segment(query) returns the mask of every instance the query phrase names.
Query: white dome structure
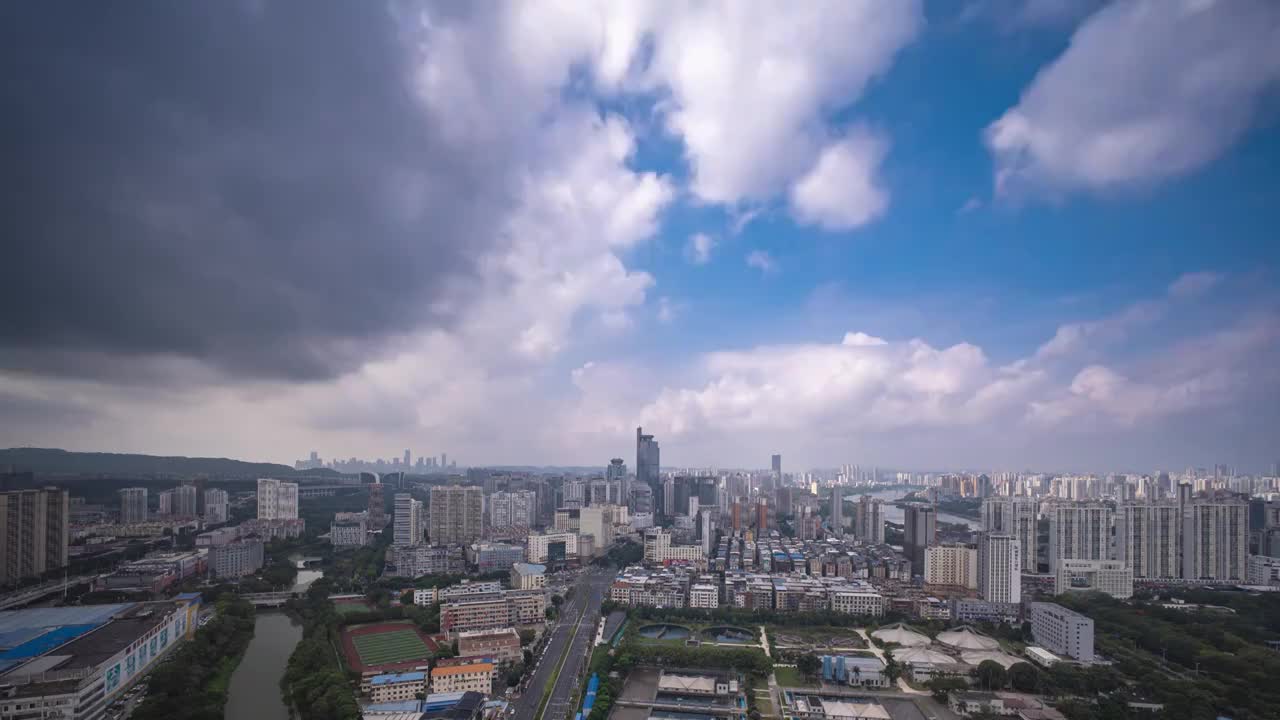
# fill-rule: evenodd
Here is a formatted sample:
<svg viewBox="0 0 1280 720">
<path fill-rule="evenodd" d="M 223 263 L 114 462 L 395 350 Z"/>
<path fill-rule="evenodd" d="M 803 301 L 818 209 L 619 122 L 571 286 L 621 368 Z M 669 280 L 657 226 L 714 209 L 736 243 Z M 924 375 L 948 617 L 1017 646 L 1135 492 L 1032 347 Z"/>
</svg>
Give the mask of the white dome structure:
<svg viewBox="0 0 1280 720">
<path fill-rule="evenodd" d="M 871 636 L 884 643 L 894 643 L 906 647 L 921 647 L 931 645 L 931 640 L 926 636 L 908 629 L 900 623 L 873 631 Z"/>
<path fill-rule="evenodd" d="M 940 633 L 937 637 L 938 642 L 950 647 L 963 651 L 996 651 L 1000 647 L 997 641 L 966 626 Z"/>
<path fill-rule="evenodd" d="M 938 651 L 922 647 L 903 647 L 891 649 L 890 654 L 895 661 L 908 665 L 917 664 L 953 664 L 957 662 L 955 658 Z"/>
<path fill-rule="evenodd" d="M 965 663 L 976 666 L 987 660 L 993 661 L 999 664 L 1007 670 L 1013 665 L 1019 662 L 1026 662 L 1024 660 L 1000 651 L 967 651 L 961 653 L 961 658 Z"/>
</svg>

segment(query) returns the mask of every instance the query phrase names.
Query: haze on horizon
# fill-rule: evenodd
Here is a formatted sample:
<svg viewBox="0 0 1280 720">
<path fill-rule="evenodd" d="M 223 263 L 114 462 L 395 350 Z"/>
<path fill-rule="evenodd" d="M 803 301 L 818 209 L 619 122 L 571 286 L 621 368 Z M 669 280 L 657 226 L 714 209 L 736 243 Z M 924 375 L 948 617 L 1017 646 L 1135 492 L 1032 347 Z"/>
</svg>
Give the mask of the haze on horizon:
<svg viewBox="0 0 1280 720">
<path fill-rule="evenodd" d="M 1223 464 L 1258 473 L 1280 459 L 1276 429 L 1280 416 L 1280 134 L 1277 130 L 1280 5 L 1266 1 L 903 2 L 515 3 L 12 3 L 0 8 L 4 81 L 0 84 L 5 282 L 0 283 L 0 445 L 292 462 L 313 449 L 340 458 L 447 452 L 461 464 L 605 465 L 610 457 L 632 458 L 637 425 L 659 438 L 664 466 L 765 467 L 775 451 L 794 469 L 855 463 L 897 468 L 1156 469 Z"/>
</svg>

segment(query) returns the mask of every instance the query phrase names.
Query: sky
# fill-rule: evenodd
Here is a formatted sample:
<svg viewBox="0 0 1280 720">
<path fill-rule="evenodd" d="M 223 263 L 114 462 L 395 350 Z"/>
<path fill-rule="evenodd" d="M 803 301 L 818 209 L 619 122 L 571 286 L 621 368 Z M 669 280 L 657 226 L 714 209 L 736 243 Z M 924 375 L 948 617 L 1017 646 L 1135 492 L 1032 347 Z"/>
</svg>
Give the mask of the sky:
<svg viewBox="0 0 1280 720">
<path fill-rule="evenodd" d="M 0 291 L 0 445 L 292 461 L 315 449 L 326 459 L 447 453 L 461 464 L 596 464 L 634 456 L 635 427 L 657 435 L 666 467 L 765 467 L 780 452 L 787 471 L 851 463 L 908 469 L 1144 471 L 1226 463 L 1253 473 L 1280 459 L 1280 5 L 1266 0 L 1039 0 L 763 2 L 153 2 L 110 6 L 12 2 L 0 8 L 3 275 Z"/>
</svg>

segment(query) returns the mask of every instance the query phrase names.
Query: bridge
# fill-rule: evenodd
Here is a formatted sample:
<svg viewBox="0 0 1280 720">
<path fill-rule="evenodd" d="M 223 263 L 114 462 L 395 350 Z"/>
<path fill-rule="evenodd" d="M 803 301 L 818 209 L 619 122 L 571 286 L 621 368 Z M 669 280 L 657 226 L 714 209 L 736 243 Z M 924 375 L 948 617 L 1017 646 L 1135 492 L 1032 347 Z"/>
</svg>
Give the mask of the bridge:
<svg viewBox="0 0 1280 720">
<path fill-rule="evenodd" d="M 240 597 L 249 601 L 257 607 L 281 607 L 289 600 L 297 595 L 291 591 L 279 591 L 275 592 L 253 593 L 244 594 Z"/>
</svg>

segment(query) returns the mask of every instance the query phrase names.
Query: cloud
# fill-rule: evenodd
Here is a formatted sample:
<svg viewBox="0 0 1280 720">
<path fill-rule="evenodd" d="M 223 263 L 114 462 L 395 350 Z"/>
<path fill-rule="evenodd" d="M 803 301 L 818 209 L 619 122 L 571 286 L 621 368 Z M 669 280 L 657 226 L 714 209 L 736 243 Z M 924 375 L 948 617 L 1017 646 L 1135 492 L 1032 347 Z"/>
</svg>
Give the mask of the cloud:
<svg viewBox="0 0 1280 720">
<path fill-rule="evenodd" d="M 713 237 L 705 233 L 698 232 L 690 236 L 686 244 L 684 252 L 686 259 L 693 264 L 702 265 L 709 262 L 713 251 L 717 243 Z"/>
<path fill-rule="evenodd" d="M 1097 191 L 1162 182 L 1191 172 L 1216 159 L 1250 127 L 1259 98 L 1280 79 L 1280 5 L 1264 0 L 1217 2 L 1202 0 L 1122 0 L 1097 11 L 1078 28 L 1065 52 L 1039 73 L 1017 103 L 986 129 L 986 141 L 996 164 L 995 186 L 1000 194 L 1021 191 L 1056 193 L 1083 190 Z"/>
<path fill-rule="evenodd" d="M 982 200 L 975 196 L 973 196 L 966 200 L 957 212 L 962 215 L 971 213 L 981 208 L 983 204 Z"/>
<path fill-rule="evenodd" d="M 302 380 L 334 376 L 359 365 L 365 353 L 391 336 L 425 326 L 446 327 L 457 319 L 443 309 L 476 272 L 476 260 L 497 238 L 492 219 L 506 186 L 503 174 L 478 155 L 449 144 L 405 89 L 409 56 L 392 17 L 378 10 L 333 4 L 308 8 L 305 24 L 286 6 L 270 3 L 254 11 L 231 4 L 76 9 L 43 5 L 7 8 L 3 44 L 8 66 L 25 68 L 22 80 L 0 86 L 4 106 L 24 109 L 0 118 L 0 145 L 9 175 L 1 201 L 9 280 L 0 286 L 0 345 L 24 348 L 25 371 L 95 375 L 91 358 L 193 357 L 230 375 Z"/>
<path fill-rule="evenodd" d="M 656 315 L 658 321 L 664 324 L 669 324 L 674 320 L 678 312 L 677 305 L 664 295 L 658 298 L 658 309 Z"/>
<path fill-rule="evenodd" d="M 961 21 L 983 20 L 992 22 L 1005 33 L 1033 29 L 1070 25 L 1091 13 L 1107 0 L 972 0 L 961 12 Z"/>
<path fill-rule="evenodd" d="M 730 205 L 765 199 L 781 191 L 811 166 L 823 143 L 825 113 L 852 105 L 862 94 L 870 81 L 888 70 L 896 54 L 917 36 L 924 21 L 920 2 L 811 2 L 787 5 L 729 0 L 725 2 L 665 5 L 654 10 L 649 38 L 652 56 L 636 79 L 640 87 L 667 93 L 667 99 L 661 106 L 667 129 L 682 142 L 692 174 L 691 191 L 704 202 Z M 643 47 L 633 40 L 628 47 Z"/>
<path fill-rule="evenodd" d="M 752 250 L 746 257 L 746 264 L 750 267 L 758 269 L 765 274 L 770 274 L 775 272 L 779 269 L 777 263 L 768 252 L 761 250 Z"/>
<path fill-rule="evenodd" d="M 1223 279 L 1221 274 L 1210 272 L 1196 272 L 1182 275 L 1169 286 L 1168 291 L 1171 297 L 1184 299 L 1198 297 L 1218 285 Z"/>
<path fill-rule="evenodd" d="M 882 138 L 862 129 L 855 129 L 841 140 L 831 144 L 824 149 L 811 169 L 792 186 L 790 194 L 792 213 L 798 222 L 815 225 L 833 231 L 854 229 L 866 224 L 884 213 L 888 205 L 888 194 L 876 177 L 880 165 L 889 148 Z"/>
</svg>

